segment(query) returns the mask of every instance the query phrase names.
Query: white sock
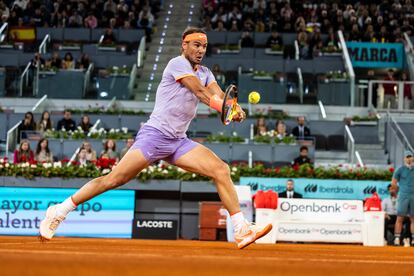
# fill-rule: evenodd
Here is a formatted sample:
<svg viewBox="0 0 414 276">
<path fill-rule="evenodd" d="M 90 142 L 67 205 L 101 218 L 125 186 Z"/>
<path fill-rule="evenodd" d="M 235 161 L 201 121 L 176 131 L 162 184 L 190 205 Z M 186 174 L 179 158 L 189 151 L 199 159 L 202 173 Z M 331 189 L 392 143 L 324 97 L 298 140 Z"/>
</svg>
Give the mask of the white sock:
<svg viewBox="0 0 414 276">
<path fill-rule="evenodd" d="M 67 199 L 60 204 L 57 205 L 56 209 L 58 214 L 66 217 L 68 213 L 76 209 L 77 205 L 73 202 L 72 197 L 68 197 Z"/>
<path fill-rule="evenodd" d="M 238 213 L 231 215 L 231 220 L 233 228 L 233 229 L 235 232 L 239 231 L 245 222 L 245 219 L 243 214 L 240 210 Z"/>
</svg>

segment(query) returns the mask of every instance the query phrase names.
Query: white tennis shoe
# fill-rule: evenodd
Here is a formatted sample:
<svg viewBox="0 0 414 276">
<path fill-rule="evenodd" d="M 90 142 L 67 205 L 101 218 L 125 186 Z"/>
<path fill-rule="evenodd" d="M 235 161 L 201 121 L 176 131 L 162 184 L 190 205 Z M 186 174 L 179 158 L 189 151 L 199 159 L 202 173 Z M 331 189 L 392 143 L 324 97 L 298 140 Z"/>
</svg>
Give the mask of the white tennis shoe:
<svg viewBox="0 0 414 276">
<path fill-rule="evenodd" d="M 259 239 L 269 233 L 272 229 L 272 224 L 267 224 L 266 226 L 262 227 L 253 224 L 246 221 L 242 227 L 237 231 L 235 232 L 234 237 L 236 242 L 239 249 L 242 249 Z"/>
<path fill-rule="evenodd" d="M 57 210 L 56 205 L 53 205 L 48 208 L 46 212 L 46 217 L 41 221 L 39 229 L 40 238 L 43 240 L 50 240 L 52 239 L 54 235 L 56 230 L 60 224 L 65 218 L 66 217 L 58 214 L 56 208 Z"/>
</svg>

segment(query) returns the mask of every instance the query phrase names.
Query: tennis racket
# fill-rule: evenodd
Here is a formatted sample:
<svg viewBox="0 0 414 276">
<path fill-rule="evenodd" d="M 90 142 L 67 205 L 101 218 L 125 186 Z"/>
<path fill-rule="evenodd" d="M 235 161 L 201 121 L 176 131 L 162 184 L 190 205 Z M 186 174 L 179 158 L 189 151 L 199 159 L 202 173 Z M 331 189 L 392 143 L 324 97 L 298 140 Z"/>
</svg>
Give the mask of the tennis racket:
<svg viewBox="0 0 414 276">
<path fill-rule="evenodd" d="M 237 114 L 237 110 L 238 94 L 237 88 L 235 85 L 231 84 L 226 88 L 223 100 L 223 103 L 221 116 L 221 120 L 224 125 L 229 125 L 232 121 L 233 117 Z"/>
</svg>

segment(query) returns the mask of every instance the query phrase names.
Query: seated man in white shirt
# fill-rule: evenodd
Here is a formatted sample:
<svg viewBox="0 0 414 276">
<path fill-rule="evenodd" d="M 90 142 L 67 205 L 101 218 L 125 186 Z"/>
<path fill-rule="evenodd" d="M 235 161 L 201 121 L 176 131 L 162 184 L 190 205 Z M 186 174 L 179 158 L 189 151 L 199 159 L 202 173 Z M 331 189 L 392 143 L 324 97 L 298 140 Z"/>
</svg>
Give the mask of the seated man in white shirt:
<svg viewBox="0 0 414 276">
<path fill-rule="evenodd" d="M 396 216 L 397 212 L 396 208 L 397 198 L 398 188 L 393 188 L 391 184 L 389 186 L 388 184 L 388 189 L 390 196 L 382 200 L 382 209 L 385 213 L 384 228 L 384 237 L 388 242 L 388 234 L 392 234 L 393 233 L 389 230 L 393 231 L 394 227 L 396 220 Z"/>
<path fill-rule="evenodd" d="M 288 179 L 286 185 L 286 191 L 280 193 L 277 195 L 281 198 L 303 198 L 302 194 L 298 193 L 294 191 L 294 182 L 292 179 Z"/>
<path fill-rule="evenodd" d="M 384 228 L 384 237 L 388 244 L 392 244 L 394 226 L 396 221 L 397 213 L 398 186 L 394 188 L 390 183 L 387 188 L 390 196 L 382 200 L 382 209 L 385 213 Z M 404 220 L 403 241 L 405 242 L 405 238 L 410 237 L 409 229 L 410 229 L 409 219 Z M 408 241 L 409 244 L 409 238 Z"/>
</svg>

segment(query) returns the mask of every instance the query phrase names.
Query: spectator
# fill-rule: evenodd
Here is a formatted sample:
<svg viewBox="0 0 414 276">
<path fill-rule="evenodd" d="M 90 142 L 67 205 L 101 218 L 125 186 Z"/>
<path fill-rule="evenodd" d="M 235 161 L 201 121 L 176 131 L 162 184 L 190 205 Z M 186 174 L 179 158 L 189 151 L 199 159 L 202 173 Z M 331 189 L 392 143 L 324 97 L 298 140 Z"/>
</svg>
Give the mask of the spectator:
<svg viewBox="0 0 414 276">
<path fill-rule="evenodd" d="M 20 141 L 21 137 L 22 139 L 26 139 L 27 137 L 26 131 L 35 131 L 36 129 L 36 124 L 33 117 L 33 113 L 31 112 L 26 112 L 24 118 L 21 122 L 21 123 L 18 127 L 18 140 Z"/>
<path fill-rule="evenodd" d="M 50 163 L 54 161 L 53 158 L 53 154 L 50 150 L 48 146 L 48 140 L 45 138 L 43 138 L 38 142 L 35 155 L 35 159 L 37 162 L 44 163 Z"/>
<path fill-rule="evenodd" d="M 59 69 L 57 68 L 62 68 L 62 61 L 60 57 L 58 52 L 53 52 L 52 56 L 46 63 L 46 67 L 49 68 L 54 68 Z"/>
<path fill-rule="evenodd" d="M 302 140 L 311 135 L 311 133 L 309 128 L 305 126 L 305 117 L 303 116 L 299 116 L 298 118 L 297 116 L 297 121 L 298 125 L 292 129 L 292 134 L 298 138 L 296 139 L 302 139 Z"/>
<path fill-rule="evenodd" d="M 82 27 L 83 23 L 83 19 L 82 16 L 79 15 L 77 10 L 73 10 L 73 12 L 69 19 L 68 27 L 75 28 L 77 28 Z"/>
<path fill-rule="evenodd" d="M 70 131 L 68 130 L 75 131 L 76 129 L 76 124 L 74 120 L 72 120 L 72 115 L 70 110 L 68 109 L 67 108 L 64 112 L 64 116 L 59 122 L 58 120 L 57 130 L 63 130 Z"/>
<path fill-rule="evenodd" d="M 407 149 L 404 153 L 404 165 L 396 170 L 392 178 L 392 186 L 395 190 L 398 184 L 399 189 L 399 193 L 397 201 L 397 217 L 395 225 L 394 236 L 394 245 L 399 246 L 403 221 L 406 216 L 410 216 L 411 226 L 411 246 L 414 246 L 414 184 L 413 153 Z"/>
<path fill-rule="evenodd" d="M 70 70 L 71 69 L 75 69 L 75 62 L 73 57 L 71 53 L 69 52 L 67 52 L 64 57 L 63 61 L 62 62 L 62 69 Z"/>
<path fill-rule="evenodd" d="M 40 53 L 35 53 L 34 57 L 31 61 L 31 65 L 30 65 L 32 69 L 34 69 L 39 67 L 39 69 L 43 68 L 45 65 L 45 60 L 41 57 Z"/>
<path fill-rule="evenodd" d="M 251 36 L 250 32 L 246 31 L 242 33 L 241 40 L 241 47 L 244 48 L 249 48 L 254 47 L 254 42 L 252 37 Z"/>
<path fill-rule="evenodd" d="M 309 58 L 311 53 L 310 48 L 308 41 L 307 33 L 304 31 L 302 31 L 298 33 L 297 39 L 298 41 L 300 58 L 303 59 L 307 59 Z"/>
<path fill-rule="evenodd" d="M 254 127 L 254 135 L 265 135 L 267 131 L 267 127 L 266 122 L 264 117 L 261 117 L 257 119 L 256 124 Z"/>
<path fill-rule="evenodd" d="M 154 21 L 154 17 L 151 12 L 149 6 L 145 6 L 141 12 L 139 13 L 138 20 L 138 27 L 141 28 L 145 29 L 145 32 L 148 37 L 150 37 L 152 32 L 152 29 Z"/>
<path fill-rule="evenodd" d="M 88 165 L 89 163 L 90 165 L 90 160 L 87 159 L 87 150 L 85 148 L 81 148 L 79 151 L 78 155 L 77 156 L 77 161 L 79 162 L 79 166 L 83 167 Z"/>
<path fill-rule="evenodd" d="M 84 149 L 86 150 L 86 159 L 91 162 L 97 160 L 97 156 L 96 152 L 92 147 L 90 143 L 90 142 L 84 141 L 81 147 L 81 150 Z"/>
<path fill-rule="evenodd" d="M 120 155 L 120 159 L 122 159 L 125 154 L 127 153 L 130 148 L 134 143 L 135 140 L 132 138 L 128 138 L 126 141 L 126 145 L 121 151 Z"/>
<path fill-rule="evenodd" d="M 266 48 L 279 48 L 279 49 L 283 47 L 283 40 L 281 36 L 280 36 L 276 30 L 273 30 L 271 34 L 267 40 L 266 44 Z"/>
<path fill-rule="evenodd" d="M 100 154 L 100 158 L 104 158 L 115 159 L 118 163 L 119 159 L 119 154 L 116 150 L 116 144 L 114 140 L 110 139 L 108 139 L 104 144 L 104 148 L 101 152 Z"/>
<path fill-rule="evenodd" d="M 218 64 L 214 64 L 212 68 L 212 72 L 218 84 L 223 90 L 225 89 L 226 79 L 224 74 L 221 70 L 219 65 Z"/>
<path fill-rule="evenodd" d="M 312 164 L 312 162 L 310 158 L 308 156 L 308 147 L 304 146 L 301 146 L 300 149 L 300 156 L 299 156 L 292 161 L 292 165 L 295 166 L 299 166 L 305 164 Z"/>
<path fill-rule="evenodd" d="M 98 24 L 98 20 L 97 19 L 92 11 L 89 11 L 88 14 L 89 15 L 85 18 L 84 23 L 85 28 L 88 28 L 93 29 L 97 28 Z"/>
<path fill-rule="evenodd" d="M 90 128 L 94 125 L 90 122 L 90 119 L 88 115 L 83 115 L 81 118 L 81 123 L 80 121 L 79 127 L 81 127 L 81 128 L 85 133 L 89 132 Z"/>
<path fill-rule="evenodd" d="M 34 160 L 34 154 L 32 150 L 30 148 L 30 144 L 28 140 L 22 140 L 20 143 L 19 149 L 16 149 L 14 152 L 14 164 L 29 162 L 33 162 Z"/>
<path fill-rule="evenodd" d="M 396 106 L 396 90 L 397 88 L 396 83 L 385 83 L 383 84 L 384 92 L 384 108 L 395 108 Z M 393 69 L 389 69 L 387 73 L 387 77 L 383 80 L 388 81 L 396 81 L 394 77 L 394 73 Z"/>
<path fill-rule="evenodd" d="M 109 28 L 105 31 L 102 42 L 103 45 L 107 45 L 114 44 L 116 41 L 115 35 L 113 34 L 113 30 L 110 28 Z"/>
<path fill-rule="evenodd" d="M 84 70 L 88 69 L 91 62 L 89 56 L 85 53 L 83 53 L 79 61 L 79 68 L 82 69 L 86 69 Z"/>
<path fill-rule="evenodd" d="M 38 123 L 37 126 L 36 130 L 38 131 L 42 131 L 42 132 L 47 130 L 51 130 L 52 128 L 52 122 L 50 118 L 50 114 L 48 111 L 44 111 L 41 116 L 41 118 Z"/>
<path fill-rule="evenodd" d="M 281 198 L 303 198 L 302 194 L 298 193 L 294 191 L 294 182 L 292 179 L 288 179 L 286 185 L 286 191 L 280 193 L 277 195 Z"/>
<path fill-rule="evenodd" d="M 397 203 L 397 199 L 398 187 L 394 187 L 390 184 L 388 187 L 389 197 L 383 199 L 381 203 L 382 205 L 382 209 L 385 213 L 384 228 L 384 236 L 385 240 L 388 240 L 388 230 L 392 225 L 393 229 L 396 221 L 397 213 L 396 205 Z"/>
<path fill-rule="evenodd" d="M 277 138 L 282 139 L 287 136 L 286 126 L 284 122 L 280 120 L 278 120 L 275 125 L 275 129 L 276 135 Z"/>
<path fill-rule="evenodd" d="M 411 85 L 413 84 L 405 83 L 404 84 L 404 109 L 410 109 L 411 107 L 412 98 Z M 405 81 L 403 82 L 409 81 L 408 78 L 408 74 L 404 71 L 403 70 L 401 77 L 401 81 Z"/>
<path fill-rule="evenodd" d="M 227 30 L 225 29 L 223 21 L 219 20 L 221 21 L 218 21 L 217 26 L 218 27 L 214 29 L 214 31 L 221 32 L 226 32 Z"/>
</svg>

